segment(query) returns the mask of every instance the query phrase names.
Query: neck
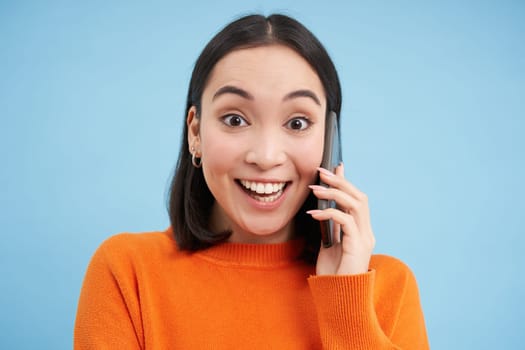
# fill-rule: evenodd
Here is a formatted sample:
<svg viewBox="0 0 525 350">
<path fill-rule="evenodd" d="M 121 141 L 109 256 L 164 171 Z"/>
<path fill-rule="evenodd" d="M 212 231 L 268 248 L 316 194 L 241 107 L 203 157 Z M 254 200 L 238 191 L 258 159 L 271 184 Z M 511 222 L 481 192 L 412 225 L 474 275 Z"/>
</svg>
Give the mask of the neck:
<svg viewBox="0 0 525 350">
<path fill-rule="evenodd" d="M 232 234 L 228 241 L 232 243 L 259 244 L 271 244 L 282 243 L 291 240 L 293 237 L 292 233 L 291 224 L 288 224 L 287 226 L 276 232 L 270 233 L 254 233 L 244 230 L 239 227 L 232 229 Z"/>
<path fill-rule="evenodd" d="M 246 228 L 239 225 L 229 218 L 216 202 L 213 206 L 210 221 L 210 225 L 209 229 L 214 232 L 224 232 L 226 231 L 233 232 L 227 242 L 234 243 L 257 244 L 273 244 L 286 242 L 294 238 L 294 224 L 292 220 L 278 230 L 271 232 L 254 232 Z"/>
</svg>

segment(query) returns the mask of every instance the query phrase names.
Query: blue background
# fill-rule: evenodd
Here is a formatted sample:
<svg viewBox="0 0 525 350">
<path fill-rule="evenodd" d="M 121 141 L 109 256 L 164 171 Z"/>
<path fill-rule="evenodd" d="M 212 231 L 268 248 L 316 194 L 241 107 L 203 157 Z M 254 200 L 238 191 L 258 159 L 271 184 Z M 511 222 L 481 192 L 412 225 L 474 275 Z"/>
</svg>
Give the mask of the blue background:
<svg viewBox="0 0 525 350">
<path fill-rule="evenodd" d="M 321 39 L 336 63 L 344 89 L 342 128 L 347 177 L 369 195 L 378 252 L 397 256 L 409 264 L 417 276 L 432 349 L 523 349 L 525 279 L 524 236 L 524 190 L 525 3 L 521 1 L 257 1 L 240 1 L 133 2 L 123 1 L 58 2 L 0 1 L 0 137 L 1 173 L 0 220 L 2 240 L 0 251 L 0 349 L 71 349 L 76 306 L 85 270 L 94 251 L 105 238 L 122 231 L 162 230 L 169 225 L 165 207 L 168 184 L 178 152 L 186 91 L 193 63 L 205 44 L 223 25 L 241 14 L 283 12 L 299 19 Z"/>
</svg>

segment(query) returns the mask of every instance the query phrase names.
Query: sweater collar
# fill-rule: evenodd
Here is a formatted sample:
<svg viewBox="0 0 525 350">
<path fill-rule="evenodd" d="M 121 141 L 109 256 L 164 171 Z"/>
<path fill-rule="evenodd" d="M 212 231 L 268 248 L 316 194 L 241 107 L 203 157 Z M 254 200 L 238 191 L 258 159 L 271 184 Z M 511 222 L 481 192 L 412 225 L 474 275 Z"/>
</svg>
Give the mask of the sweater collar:
<svg viewBox="0 0 525 350">
<path fill-rule="evenodd" d="M 196 255 L 221 265 L 239 266 L 264 268 L 282 266 L 297 261 L 304 247 L 304 242 L 301 238 L 282 243 L 272 244 L 255 244 L 233 243 L 222 243 L 195 253 Z"/>
</svg>

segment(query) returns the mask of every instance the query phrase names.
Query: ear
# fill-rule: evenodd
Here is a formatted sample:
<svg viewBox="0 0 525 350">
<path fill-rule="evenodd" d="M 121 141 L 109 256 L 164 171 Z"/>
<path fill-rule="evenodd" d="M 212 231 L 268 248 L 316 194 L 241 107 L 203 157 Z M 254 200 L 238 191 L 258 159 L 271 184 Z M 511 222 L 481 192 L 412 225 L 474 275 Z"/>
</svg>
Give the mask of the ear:
<svg viewBox="0 0 525 350">
<path fill-rule="evenodd" d="M 200 152 L 200 120 L 197 115 L 197 111 L 195 106 L 192 106 L 188 111 L 187 118 L 186 122 L 188 127 L 188 147 L 191 153 L 192 146 L 198 155 Z"/>
</svg>

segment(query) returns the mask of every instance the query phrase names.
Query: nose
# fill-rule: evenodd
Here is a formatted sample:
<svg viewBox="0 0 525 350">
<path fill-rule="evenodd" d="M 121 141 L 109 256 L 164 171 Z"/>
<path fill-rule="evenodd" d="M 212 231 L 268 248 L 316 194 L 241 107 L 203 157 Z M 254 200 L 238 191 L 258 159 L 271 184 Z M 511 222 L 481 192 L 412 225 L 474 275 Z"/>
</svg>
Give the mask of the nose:
<svg viewBox="0 0 525 350">
<path fill-rule="evenodd" d="M 274 130 L 257 133 L 253 138 L 245 159 L 247 163 L 255 165 L 264 171 L 283 164 L 286 160 L 287 155 L 284 143 L 281 137 Z"/>
</svg>

